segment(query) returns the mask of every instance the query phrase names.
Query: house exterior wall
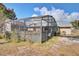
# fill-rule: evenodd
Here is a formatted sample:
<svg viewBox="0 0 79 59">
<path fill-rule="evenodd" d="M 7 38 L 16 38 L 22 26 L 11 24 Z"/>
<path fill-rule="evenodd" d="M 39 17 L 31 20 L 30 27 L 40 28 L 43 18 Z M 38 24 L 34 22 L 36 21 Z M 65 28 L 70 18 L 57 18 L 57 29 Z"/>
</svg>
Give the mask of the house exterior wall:
<svg viewBox="0 0 79 59">
<path fill-rule="evenodd" d="M 11 32 L 11 24 L 10 19 L 6 19 L 4 27 L 5 31 Z"/>
<path fill-rule="evenodd" d="M 60 28 L 60 35 L 71 35 L 71 28 Z"/>
<path fill-rule="evenodd" d="M 40 30 L 40 28 L 38 28 L 32 27 L 34 28 L 29 28 L 26 30 L 31 31 L 39 32 Z"/>
</svg>

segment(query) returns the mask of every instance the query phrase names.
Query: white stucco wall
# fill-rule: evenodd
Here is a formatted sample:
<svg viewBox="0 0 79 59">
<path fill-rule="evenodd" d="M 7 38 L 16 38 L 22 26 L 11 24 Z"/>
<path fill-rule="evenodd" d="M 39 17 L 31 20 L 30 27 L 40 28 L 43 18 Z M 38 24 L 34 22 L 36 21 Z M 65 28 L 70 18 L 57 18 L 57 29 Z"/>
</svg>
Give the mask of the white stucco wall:
<svg viewBox="0 0 79 59">
<path fill-rule="evenodd" d="M 63 35 L 64 35 L 64 31 L 65 33 L 65 35 L 70 35 L 71 33 L 71 29 L 69 28 L 60 28 L 60 34 Z"/>
<path fill-rule="evenodd" d="M 5 25 L 4 28 L 5 26 L 5 31 L 7 31 L 11 32 L 11 23 L 10 19 L 8 19 L 5 21 Z"/>
</svg>

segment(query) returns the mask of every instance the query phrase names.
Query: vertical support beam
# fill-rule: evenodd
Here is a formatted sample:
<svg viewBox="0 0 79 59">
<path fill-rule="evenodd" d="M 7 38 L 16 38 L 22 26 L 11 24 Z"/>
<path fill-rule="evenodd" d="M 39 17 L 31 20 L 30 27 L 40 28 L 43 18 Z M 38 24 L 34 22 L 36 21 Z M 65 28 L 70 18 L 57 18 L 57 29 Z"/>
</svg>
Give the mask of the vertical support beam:
<svg viewBox="0 0 79 59">
<path fill-rule="evenodd" d="M 51 32 L 53 32 L 53 25 L 52 16 L 51 19 Z M 51 35 L 52 35 L 52 34 L 51 33 Z"/>
<path fill-rule="evenodd" d="M 17 26 L 19 26 L 19 30 L 17 30 L 18 39 L 18 43 L 21 39 L 20 32 L 21 28 L 20 30 L 20 25 Z"/>
<path fill-rule="evenodd" d="M 42 24 L 43 16 L 40 21 L 40 39 L 42 43 Z"/>
<path fill-rule="evenodd" d="M 47 35 L 47 40 L 49 35 L 50 30 L 49 23 L 49 15 L 47 18 L 47 24 L 48 22 L 47 28 L 48 26 Z"/>
<path fill-rule="evenodd" d="M 24 19 L 24 41 L 26 41 L 26 21 Z"/>
</svg>

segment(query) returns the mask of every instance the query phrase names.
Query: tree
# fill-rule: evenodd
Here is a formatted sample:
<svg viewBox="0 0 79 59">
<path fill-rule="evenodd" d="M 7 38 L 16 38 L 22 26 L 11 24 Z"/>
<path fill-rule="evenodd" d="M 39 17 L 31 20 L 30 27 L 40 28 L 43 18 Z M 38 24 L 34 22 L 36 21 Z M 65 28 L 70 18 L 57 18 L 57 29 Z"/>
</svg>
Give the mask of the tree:
<svg viewBox="0 0 79 59">
<path fill-rule="evenodd" d="M 5 17 L 4 12 L 6 8 L 1 2 L 0 5 L 0 33 L 4 32 L 3 31 L 3 26 L 6 19 L 6 15 Z"/>
<path fill-rule="evenodd" d="M 4 25 L 6 20 L 8 19 L 12 20 L 16 20 L 17 18 L 16 17 L 16 13 L 15 15 L 14 9 L 8 9 L 4 4 L 0 3 L 0 32 L 2 33 L 4 30 Z"/>
<path fill-rule="evenodd" d="M 72 26 L 76 29 L 79 29 L 79 20 L 74 20 L 76 21 L 71 22 Z"/>
<path fill-rule="evenodd" d="M 0 4 L 0 13 L 3 13 L 4 12 L 6 8 L 5 5 L 4 6 L 1 2 Z"/>
<path fill-rule="evenodd" d="M 6 9 L 4 12 L 5 16 L 10 19 L 12 20 L 16 20 L 16 15 L 13 8 L 12 10 L 10 9 Z"/>
</svg>

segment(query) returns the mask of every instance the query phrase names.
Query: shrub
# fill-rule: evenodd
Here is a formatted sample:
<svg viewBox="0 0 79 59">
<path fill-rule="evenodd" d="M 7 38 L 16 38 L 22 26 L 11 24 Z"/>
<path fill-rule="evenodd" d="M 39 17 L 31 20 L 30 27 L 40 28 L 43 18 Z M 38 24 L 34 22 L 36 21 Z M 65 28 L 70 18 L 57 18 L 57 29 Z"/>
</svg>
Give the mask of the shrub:
<svg viewBox="0 0 79 59">
<path fill-rule="evenodd" d="M 11 33 L 7 31 L 5 32 L 6 38 L 7 39 L 11 39 Z"/>
<path fill-rule="evenodd" d="M 0 39 L 3 39 L 4 37 L 3 33 L 2 36 L 0 33 Z"/>
</svg>

